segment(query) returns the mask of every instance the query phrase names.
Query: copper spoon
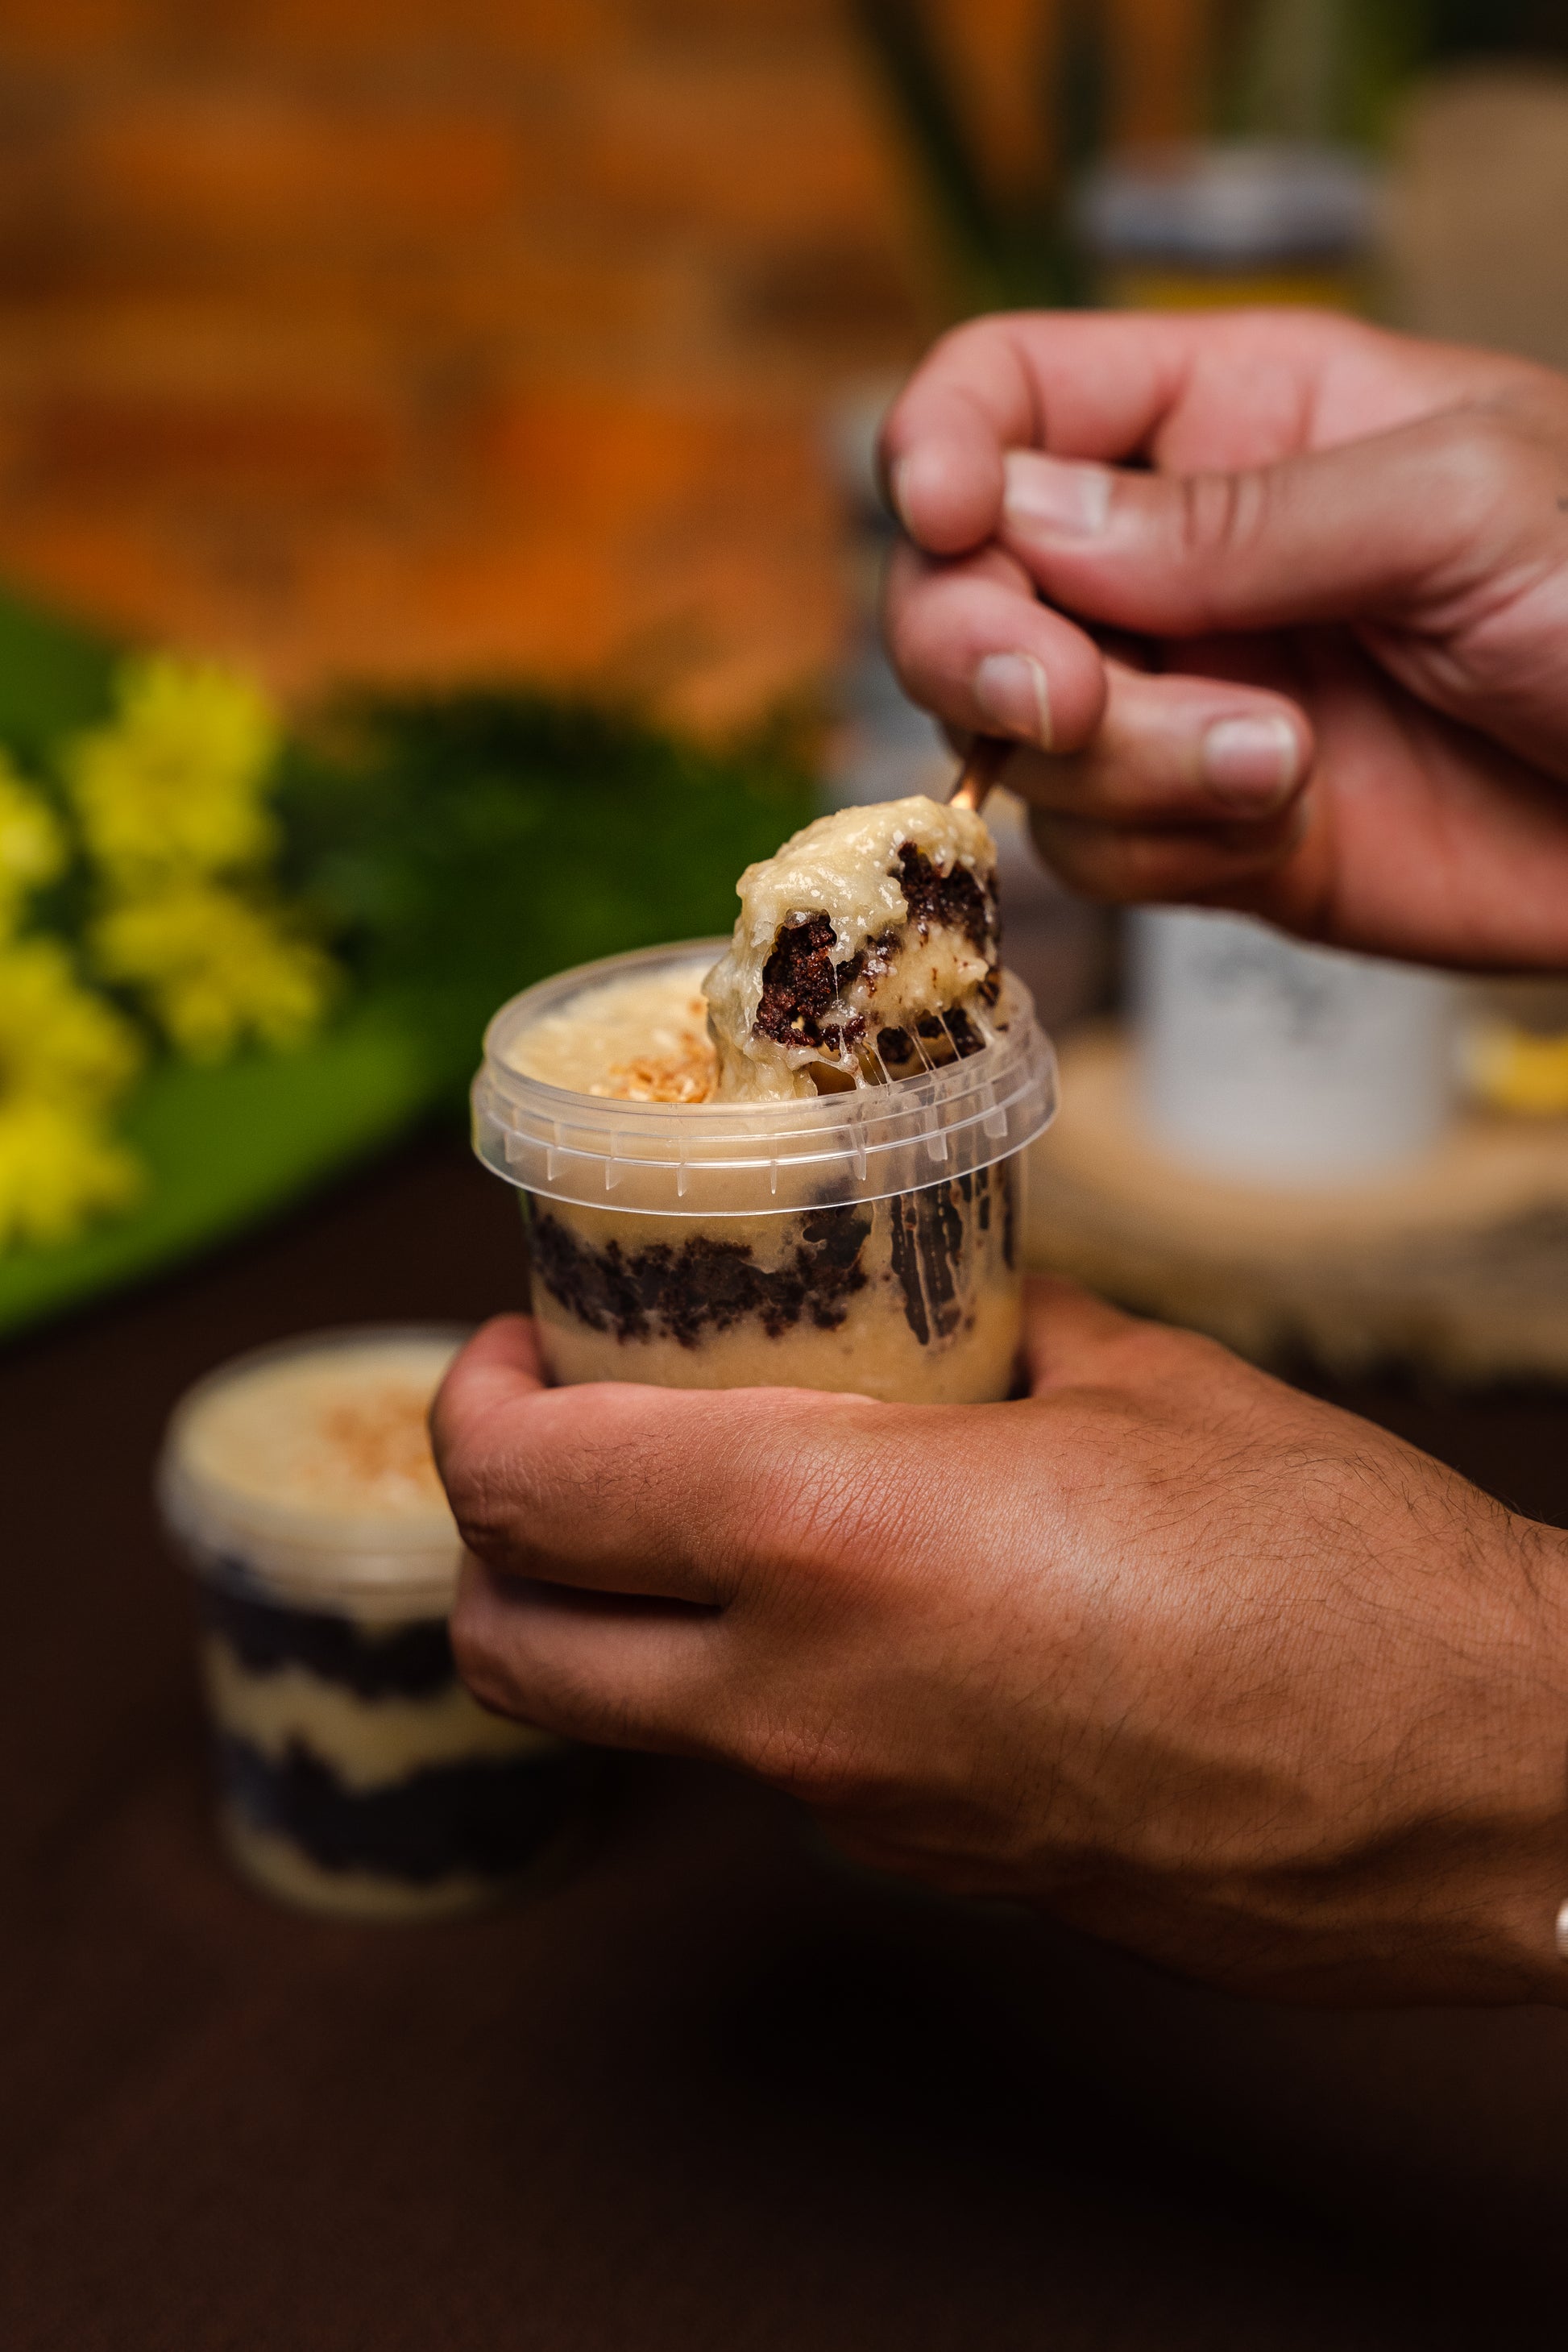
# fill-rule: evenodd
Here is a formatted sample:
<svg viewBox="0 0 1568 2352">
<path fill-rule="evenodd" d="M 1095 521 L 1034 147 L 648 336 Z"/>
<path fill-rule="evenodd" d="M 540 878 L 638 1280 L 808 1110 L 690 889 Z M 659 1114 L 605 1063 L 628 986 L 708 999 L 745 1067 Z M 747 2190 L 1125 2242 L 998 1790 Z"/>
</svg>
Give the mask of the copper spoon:
<svg viewBox="0 0 1568 2352">
<path fill-rule="evenodd" d="M 947 798 L 949 805 L 961 806 L 978 815 L 991 790 L 997 783 L 1003 766 L 1016 746 L 1011 740 L 976 736 L 954 785 Z"/>
</svg>

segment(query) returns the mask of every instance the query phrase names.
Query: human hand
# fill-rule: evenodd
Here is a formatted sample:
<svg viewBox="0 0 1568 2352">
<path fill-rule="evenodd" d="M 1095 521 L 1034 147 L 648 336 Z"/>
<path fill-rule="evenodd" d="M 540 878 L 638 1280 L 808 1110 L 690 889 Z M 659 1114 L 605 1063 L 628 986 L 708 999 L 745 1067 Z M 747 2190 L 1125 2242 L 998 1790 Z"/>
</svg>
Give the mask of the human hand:
<svg viewBox="0 0 1568 2352">
<path fill-rule="evenodd" d="M 588 1741 L 721 1758 L 802 1797 L 851 1855 L 955 1892 L 1020 1899 L 1188 1974 L 1253 1993 L 1323 2002 L 1568 2000 L 1552 1922 L 1568 1886 L 1568 1538 L 1516 1517 L 1398 1439 L 1281 1386 L 1203 1339 L 1133 1320 L 1061 1283 L 1034 1286 L 1029 1323 L 1030 1397 L 994 1407 L 904 1407 L 786 1389 L 691 1392 L 624 1384 L 545 1389 L 529 1321 L 493 1322 L 458 1357 L 433 1415 L 438 1462 L 470 1550 L 452 1627 L 460 1669 L 487 1704 Z"/>
<path fill-rule="evenodd" d="M 1355 949 L 1475 969 L 1568 969 L 1568 378 L 1521 361 L 1399 337 L 1321 312 L 1279 310 L 1180 315 L 1024 314 L 974 321 L 939 342 L 892 410 L 883 439 L 889 488 L 910 537 L 889 569 L 886 624 L 894 662 L 912 697 L 960 730 L 981 730 L 1037 746 L 1010 761 L 1005 780 L 1030 802 L 1038 846 L 1071 887 L 1093 898 L 1194 902 L 1254 911 L 1302 936 Z"/>
</svg>

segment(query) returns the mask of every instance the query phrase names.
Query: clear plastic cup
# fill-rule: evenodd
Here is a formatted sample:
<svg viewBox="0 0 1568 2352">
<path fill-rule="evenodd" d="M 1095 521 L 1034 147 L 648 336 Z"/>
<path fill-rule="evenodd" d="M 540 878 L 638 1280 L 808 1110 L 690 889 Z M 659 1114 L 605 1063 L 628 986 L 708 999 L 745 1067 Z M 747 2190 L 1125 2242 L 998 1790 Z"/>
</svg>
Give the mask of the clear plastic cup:
<svg viewBox="0 0 1568 2352">
<path fill-rule="evenodd" d="M 172 1417 L 157 1475 L 160 1507 L 178 1554 L 195 1575 L 203 1677 L 216 1749 L 219 1828 L 227 1853 L 247 1879 L 287 1903 L 341 1916 L 398 1921 L 450 1915 L 492 1903 L 532 1871 L 573 1812 L 579 1759 L 563 1741 L 481 1710 L 457 1677 L 446 1622 L 463 1552 L 434 1471 L 423 1416 L 462 1331 L 414 1326 L 314 1334 L 234 1359 L 187 1391 Z"/>
<path fill-rule="evenodd" d="M 561 1383 L 624 1379 L 684 1387 L 793 1385 L 915 1402 L 990 1402 L 1006 1396 L 1015 1377 L 1020 1334 L 1024 1150 L 1051 1121 L 1057 1104 L 1056 1059 L 1022 984 L 1007 974 L 978 1052 L 889 1084 L 774 1104 L 636 1102 L 573 1093 L 522 1074 L 514 1057 L 531 1024 L 580 1006 L 595 988 L 645 972 L 652 982 L 689 967 L 694 989 L 726 943 L 699 940 L 611 959 L 560 975 L 511 1000 L 491 1021 L 473 1095 L 475 1151 L 521 1194 L 531 1244 L 532 1302 L 550 1378 Z"/>
</svg>

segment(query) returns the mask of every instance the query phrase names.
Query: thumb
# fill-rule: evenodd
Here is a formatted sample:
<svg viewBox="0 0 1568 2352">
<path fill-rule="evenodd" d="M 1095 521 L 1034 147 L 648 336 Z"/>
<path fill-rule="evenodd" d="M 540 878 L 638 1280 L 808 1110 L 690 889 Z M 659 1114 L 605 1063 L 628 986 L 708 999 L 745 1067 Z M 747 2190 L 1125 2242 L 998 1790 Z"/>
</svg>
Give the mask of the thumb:
<svg viewBox="0 0 1568 2352">
<path fill-rule="evenodd" d="M 1495 409 L 1460 408 L 1375 436 L 1241 470 L 1172 474 L 1127 470 L 1015 450 L 1006 457 L 1003 540 L 1050 597 L 1093 621 L 1165 637 L 1337 622 L 1418 625 L 1425 617 L 1450 636 L 1495 601 L 1515 566 L 1539 560 L 1544 530 L 1562 537 L 1563 457 L 1524 421 Z"/>
<path fill-rule="evenodd" d="M 433 1443 L 439 1460 L 454 1421 L 503 1411 L 518 1398 L 543 1391 L 546 1383 L 533 1319 L 513 1313 L 492 1318 L 469 1338 L 450 1364 L 434 1400 L 429 1415 Z"/>
</svg>

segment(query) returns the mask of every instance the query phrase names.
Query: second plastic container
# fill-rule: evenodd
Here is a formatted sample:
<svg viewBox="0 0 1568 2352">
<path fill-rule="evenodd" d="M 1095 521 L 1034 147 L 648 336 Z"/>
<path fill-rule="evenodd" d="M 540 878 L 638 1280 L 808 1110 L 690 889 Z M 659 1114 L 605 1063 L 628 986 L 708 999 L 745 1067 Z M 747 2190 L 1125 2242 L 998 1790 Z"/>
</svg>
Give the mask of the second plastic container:
<svg viewBox="0 0 1568 2352">
<path fill-rule="evenodd" d="M 422 1326 L 311 1334 L 230 1361 L 186 1393 L 171 1422 L 158 1478 L 163 1517 L 198 1593 L 202 1672 L 214 1734 L 221 1837 L 238 1870 L 271 1895 L 305 1908 L 363 1918 L 408 1921 L 487 1906 L 531 1876 L 576 1817 L 580 1761 L 561 1740 L 483 1711 L 458 1679 L 447 1625 L 462 1554 L 457 1529 L 436 1477 L 424 1421 L 428 1402 L 462 1334 Z"/>
</svg>

